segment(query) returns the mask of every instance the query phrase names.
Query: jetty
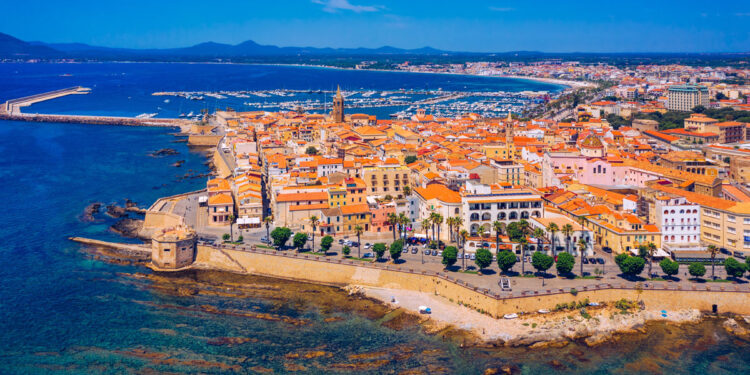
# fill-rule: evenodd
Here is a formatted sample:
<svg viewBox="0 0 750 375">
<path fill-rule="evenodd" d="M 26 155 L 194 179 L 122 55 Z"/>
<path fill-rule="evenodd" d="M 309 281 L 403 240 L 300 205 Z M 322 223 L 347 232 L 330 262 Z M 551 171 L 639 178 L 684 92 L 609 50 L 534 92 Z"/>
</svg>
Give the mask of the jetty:
<svg viewBox="0 0 750 375">
<path fill-rule="evenodd" d="M 20 98 L 8 100 L 0 108 L 0 120 L 20 121 L 31 122 L 48 122 L 105 125 L 143 126 L 156 127 L 174 127 L 187 128 L 194 122 L 185 119 L 163 118 L 147 118 L 104 116 L 74 115 L 23 113 L 20 108 L 37 103 L 69 95 L 84 94 L 88 94 L 90 89 L 78 86 L 47 92 Z"/>
</svg>

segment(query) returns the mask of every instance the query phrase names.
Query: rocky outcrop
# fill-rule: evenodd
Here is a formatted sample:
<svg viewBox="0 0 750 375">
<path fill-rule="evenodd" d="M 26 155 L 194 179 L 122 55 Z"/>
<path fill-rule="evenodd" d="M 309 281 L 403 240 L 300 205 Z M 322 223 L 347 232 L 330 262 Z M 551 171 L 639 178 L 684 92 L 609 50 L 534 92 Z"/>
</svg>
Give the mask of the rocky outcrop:
<svg viewBox="0 0 750 375">
<path fill-rule="evenodd" d="M 744 337 L 750 335 L 750 331 L 742 326 L 733 318 L 728 318 L 722 325 L 725 330 L 732 335 Z"/>
<path fill-rule="evenodd" d="M 155 157 L 160 157 L 179 154 L 179 151 L 176 150 L 171 148 L 164 148 L 152 152 L 148 154 L 148 156 Z"/>
<path fill-rule="evenodd" d="M 109 228 L 114 232 L 126 237 L 136 238 L 140 237 L 139 234 L 143 226 L 144 221 L 142 220 L 128 218 L 124 218 L 119 220 L 113 225 Z"/>
<path fill-rule="evenodd" d="M 84 211 L 80 216 L 81 221 L 88 222 L 94 222 L 96 219 L 94 215 L 99 213 L 103 204 L 99 202 L 94 202 L 85 207 Z"/>
<path fill-rule="evenodd" d="M 111 217 L 114 218 L 120 218 L 124 217 L 128 215 L 126 208 L 119 206 L 115 204 L 111 204 L 106 206 L 106 214 Z"/>
</svg>

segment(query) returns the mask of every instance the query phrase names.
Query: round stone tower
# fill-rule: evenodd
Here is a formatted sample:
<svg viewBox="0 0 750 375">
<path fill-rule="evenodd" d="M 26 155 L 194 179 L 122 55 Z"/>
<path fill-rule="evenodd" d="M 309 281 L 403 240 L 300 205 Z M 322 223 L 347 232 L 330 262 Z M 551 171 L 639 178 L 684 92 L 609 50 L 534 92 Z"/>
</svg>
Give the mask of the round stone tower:
<svg viewBox="0 0 750 375">
<path fill-rule="evenodd" d="M 181 225 L 178 226 L 156 230 L 152 237 L 152 263 L 158 267 L 164 269 L 179 269 L 190 265 L 195 261 L 196 243 L 196 234 L 192 229 Z"/>
</svg>

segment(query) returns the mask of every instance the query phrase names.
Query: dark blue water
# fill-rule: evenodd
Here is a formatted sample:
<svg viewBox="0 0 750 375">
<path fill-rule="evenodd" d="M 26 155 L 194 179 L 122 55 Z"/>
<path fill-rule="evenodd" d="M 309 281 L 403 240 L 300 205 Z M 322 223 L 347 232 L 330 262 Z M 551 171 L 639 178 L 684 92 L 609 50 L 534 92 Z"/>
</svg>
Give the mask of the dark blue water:
<svg viewBox="0 0 750 375">
<path fill-rule="evenodd" d="M 359 71 L 285 66 L 210 64 L 186 64 L 98 63 L 94 64 L 0 64 L 0 102 L 12 98 L 79 85 L 93 89 L 89 95 L 72 95 L 36 104 L 24 110 L 28 112 L 70 114 L 133 116 L 143 113 L 158 113 L 160 117 L 177 117 L 180 113 L 196 112 L 206 108 L 211 111 L 230 107 L 240 110 L 251 110 L 241 103 L 279 100 L 279 97 L 265 98 L 253 97 L 244 99 L 232 97 L 222 100 L 207 97 L 200 102 L 177 97 L 151 96 L 154 92 L 171 91 L 273 90 L 278 89 L 311 90 L 335 90 L 338 84 L 345 90 L 397 90 L 401 89 L 428 90 L 496 92 L 544 91 L 557 92 L 564 88 L 559 85 L 516 79 L 437 74 L 427 74 L 396 72 Z M 384 118 L 402 108 L 366 108 L 356 110 Z M 307 95 L 301 93 L 297 99 L 317 99 L 324 102 L 325 96 L 321 94 Z"/>
<path fill-rule="evenodd" d="M 156 198 L 204 187 L 204 179 L 180 179 L 188 170 L 205 173 L 204 158 L 175 140 L 168 129 L 25 123 L 0 121 L 0 192 L 4 202 L 0 214 L 0 374 L 83 373 L 257 373 L 262 371 L 316 373 L 398 373 L 406 369 L 421 373 L 482 373 L 485 369 L 508 365 L 525 373 L 546 374 L 556 370 L 549 360 L 557 359 L 564 365 L 560 372 L 597 374 L 688 373 L 733 374 L 748 373 L 750 362 L 747 341 L 731 338 L 714 322 L 687 328 L 655 327 L 648 336 L 638 336 L 593 349 L 575 343 L 561 349 L 529 351 L 524 349 L 460 349 L 461 340 L 423 334 L 413 323 L 401 327 L 380 324 L 385 310 L 371 301 L 352 299 L 331 288 L 259 278 L 231 279 L 225 275 L 206 273 L 169 278 L 157 277 L 142 266 L 115 264 L 94 258 L 92 254 L 65 238 L 74 235 L 110 240 L 124 240 L 107 229 L 115 221 L 99 214 L 97 222 L 82 222 L 80 215 L 89 202 L 121 203 L 128 198 L 147 208 Z M 29 75 L 29 88 L 0 93 L 4 98 L 55 88 L 59 81 L 51 71 L 83 70 L 84 65 L 28 65 L 39 72 Z M 180 154 L 163 158 L 150 158 L 147 153 L 165 147 L 176 148 Z M 169 166 L 177 160 L 187 160 L 181 168 Z M 117 106 L 107 98 L 100 106 Z M 287 321 L 267 320 L 268 315 Z M 366 353 L 361 359 L 350 355 Z"/>
</svg>

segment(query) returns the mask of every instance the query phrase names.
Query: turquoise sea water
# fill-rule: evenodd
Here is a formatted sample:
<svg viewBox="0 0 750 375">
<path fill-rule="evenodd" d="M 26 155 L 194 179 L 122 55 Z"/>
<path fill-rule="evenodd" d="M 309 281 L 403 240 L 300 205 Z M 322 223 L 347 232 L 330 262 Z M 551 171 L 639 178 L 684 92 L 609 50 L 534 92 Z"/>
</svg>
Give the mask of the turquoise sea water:
<svg viewBox="0 0 750 375">
<path fill-rule="evenodd" d="M 658 373 L 683 374 L 740 374 L 750 372 L 750 349 L 747 341 L 727 335 L 716 321 L 688 327 L 653 326 L 647 335 L 637 335 L 595 348 L 573 343 L 566 348 L 539 350 L 492 348 L 460 348 L 461 340 L 425 334 L 413 324 L 389 325 L 381 307 L 370 301 L 352 299 L 330 288 L 258 278 L 228 279 L 221 275 L 205 273 L 169 278 L 156 277 L 144 267 L 114 264 L 96 259 L 66 237 L 76 235 L 109 240 L 123 240 L 107 229 L 115 221 L 99 214 L 97 222 L 83 222 L 79 215 L 90 202 L 123 203 L 126 197 L 146 207 L 159 197 L 204 187 L 205 179 L 180 179 L 188 170 L 205 173 L 204 158 L 175 140 L 168 129 L 29 123 L 0 121 L 0 191 L 4 204 L 0 213 L 0 366 L 1 374 L 92 373 L 261 373 L 272 370 L 276 373 L 446 373 L 479 374 L 489 368 L 508 366 L 516 373 L 627 374 Z M 152 159 L 147 153 L 165 147 L 176 148 L 180 155 Z M 169 166 L 177 160 L 187 160 L 181 168 Z"/>
</svg>

